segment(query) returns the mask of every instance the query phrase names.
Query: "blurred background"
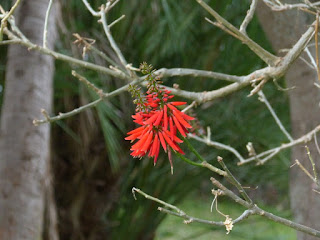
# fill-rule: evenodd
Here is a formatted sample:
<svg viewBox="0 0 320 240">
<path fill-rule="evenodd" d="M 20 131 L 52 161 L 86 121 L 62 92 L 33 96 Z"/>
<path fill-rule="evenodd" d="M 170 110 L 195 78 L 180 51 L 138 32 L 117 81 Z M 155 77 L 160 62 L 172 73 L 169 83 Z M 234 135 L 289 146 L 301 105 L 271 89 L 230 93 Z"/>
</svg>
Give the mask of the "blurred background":
<svg viewBox="0 0 320 240">
<path fill-rule="evenodd" d="M 54 182 L 55 196 L 58 214 L 58 227 L 61 240 L 92 239 L 130 239 L 134 240 L 165 239 L 295 239 L 295 232 L 283 226 L 266 222 L 254 217 L 236 226 L 230 235 L 225 235 L 225 229 L 192 223 L 186 226 L 181 219 L 166 215 L 157 210 L 158 205 L 139 196 L 137 202 L 132 198 L 131 187 L 137 187 L 151 195 L 178 206 L 191 215 L 209 220 L 223 220 L 216 211 L 210 212 L 210 206 L 213 199 L 209 178 L 213 174 L 206 170 L 187 165 L 178 158 L 174 158 L 174 176 L 170 172 L 170 167 L 166 154 L 160 155 L 157 165 L 153 167 L 153 161 L 147 158 L 139 160 L 130 156 L 130 142 L 123 140 L 127 132 L 135 127 L 130 116 L 134 113 L 134 106 L 128 92 L 102 102 L 97 107 L 63 121 L 52 124 L 52 158 L 54 169 Z M 128 62 L 137 67 L 144 61 L 152 65 L 157 69 L 179 67 L 194 68 L 244 76 L 265 64 L 240 42 L 204 20 L 209 15 L 194 1 L 159 0 L 151 1 L 132 0 L 119 2 L 108 17 L 110 22 L 123 14 L 127 17 L 112 28 L 112 33 Z M 248 88 L 224 98 L 198 106 L 191 114 L 197 117 L 196 130 L 199 135 L 206 134 L 207 126 L 211 128 L 213 140 L 232 146 L 238 150 L 243 156 L 247 156 L 246 144 L 252 141 L 257 152 L 263 151 L 278 145 L 286 140 L 263 103 L 257 101 L 257 96 L 247 97 L 250 91 Z M 282 217 L 290 217 L 288 194 L 288 170 L 290 166 L 289 152 L 282 152 L 264 166 L 247 165 L 239 167 L 234 156 L 228 152 L 208 147 L 204 144 L 189 140 L 210 164 L 218 166 L 216 159 L 218 155 L 223 157 L 228 166 L 243 185 L 249 187 L 248 192 L 256 201 Z M 56 45 L 56 51 L 82 59 L 82 48 L 73 43 L 73 32 L 96 40 L 95 47 L 107 53 L 112 53 L 101 27 L 79 0 L 60 0 L 61 14 L 58 24 L 60 38 Z M 54 114 L 70 111 L 97 98 L 95 93 L 90 91 L 71 76 L 71 70 L 75 69 L 107 93 L 125 84 L 124 80 L 116 79 L 88 70 L 75 68 L 57 60 L 54 84 Z M 210 5 L 219 13 L 236 26 L 240 25 L 249 7 L 250 1 L 227 0 L 223 1 L 211 0 Z M 273 83 L 268 83 L 264 88 L 265 94 L 288 130 L 290 130 L 289 121 L 288 98 L 285 92 L 279 91 Z M 196 91 L 211 90 L 224 86 L 226 82 L 207 79 L 187 77 L 163 79 L 165 85 L 170 86 L 177 82 L 182 89 Z M 270 47 L 255 17 L 247 29 L 248 35 L 269 51 Z M 219 209 L 234 218 L 241 214 L 242 209 L 225 198 L 219 198 Z M 7 47 L 0 47 L 0 105 L 3 97 L 6 56 Z M 108 65 L 103 58 L 89 51 L 86 59 L 101 65 Z M 96 9 L 106 1 L 92 0 L 91 4 Z M 10 0 L 2 0 L 4 7 L 9 8 Z M 193 155 L 184 147 L 187 157 L 192 159 Z M 281 80 L 279 84 L 285 87 L 285 82 Z"/>
</svg>

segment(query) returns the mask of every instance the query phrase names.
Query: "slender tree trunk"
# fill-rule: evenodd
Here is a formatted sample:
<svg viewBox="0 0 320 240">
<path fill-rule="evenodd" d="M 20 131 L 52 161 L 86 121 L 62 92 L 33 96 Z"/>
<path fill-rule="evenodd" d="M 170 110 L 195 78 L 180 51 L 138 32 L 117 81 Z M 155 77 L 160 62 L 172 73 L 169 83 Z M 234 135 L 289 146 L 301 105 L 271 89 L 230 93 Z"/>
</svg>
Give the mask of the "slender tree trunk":
<svg viewBox="0 0 320 240">
<path fill-rule="evenodd" d="M 295 138 L 300 136 L 311 130 L 320 123 L 320 113 L 319 109 L 320 95 L 319 89 L 314 86 L 314 82 L 318 82 L 316 71 L 308 66 L 299 59 L 291 67 L 286 75 L 286 79 L 288 87 L 295 87 L 295 89 L 289 91 L 290 109 L 292 133 Z M 293 10 L 282 12 L 273 12 L 260 0 L 257 11 L 258 17 L 263 28 L 275 51 L 291 47 L 299 38 L 311 22 L 313 17 L 302 12 Z M 311 190 L 314 188 L 313 183 L 299 167 L 295 166 L 290 169 L 290 197 L 292 210 L 296 221 L 303 224 L 320 230 L 320 199 L 319 195 Z M 291 158 L 293 162 L 297 159 L 312 173 L 311 165 L 306 152 L 304 145 L 298 145 L 292 149 Z M 316 150 L 314 142 L 308 143 L 311 153 L 315 159 L 319 159 L 319 154 Z M 315 238 L 306 234 L 298 233 L 298 240 L 310 240 Z M 310 49 L 313 54 L 315 53 L 314 49 Z M 319 160 L 316 164 L 319 166 Z"/>
<path fill-rule="evenodd" d="M 50 111 L 52 103 L 52 82 L 54 70 L 54 62 L 52 58 L 29 50 L 24 47 L 10 45 L 8 52 L 8 60 L 6 68 L 6 76 L 4 102 L 2 110 L 0 132 L 1 136 L 0 143 L 0 239 L 11 240 L 31 240 L 42 239 L 45 207 L 45 194 L 50 187 L 50 144 L 50 125 L 33 126 L 32 122 L 33 118 L 41 118 L 40 109 L 43 108 Z M 32 41 L 38 44 L 42 44 L 42 36 L 46 11 L 49 0 L 23 0 L 15 14 L 17 24 L 25 35 Z M 56 10 L 54 6 L 49 18 L 48 41 L 48 47 L 52 49 L 56 38 L 55 20 Z M 54 233 L 52 240 L 58 236 Z"/>
</svg>

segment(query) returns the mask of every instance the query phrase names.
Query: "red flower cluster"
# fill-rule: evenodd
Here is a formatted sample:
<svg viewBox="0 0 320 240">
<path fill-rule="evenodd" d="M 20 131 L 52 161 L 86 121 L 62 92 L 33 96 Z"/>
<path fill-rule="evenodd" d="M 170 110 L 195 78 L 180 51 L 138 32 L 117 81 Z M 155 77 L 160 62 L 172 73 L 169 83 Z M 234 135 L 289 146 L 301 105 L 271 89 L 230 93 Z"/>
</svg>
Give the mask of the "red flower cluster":
<svg viewBox="0 0 320 240">
<path fill-rule="evenodd" d="M 168 100 L 175 96 L 171 95 L 169 90 L 162 90 L 153 93 L 147 92 L 146 100 L 143 104 L 145 109 L 139 111 L 133 116 L 134 122 L 141 126 L 127 133 L 129 136 L 125 138 L 126 140 L 137 141 L 130 149 L 132 151 L 131 155 L 134 157 L 144 157 L 148 152 L 148 156 L 154 158 L 154 164 L 156 164 L 160 149 L 160 144 L 166 153 L 168 151 L 169 160 L 172 168 L 171 152 L 170 148 L 177 152 L 184 154 L 184 153 L 178 145 L 184 141 L 177 137 L 177 129 L 183 137 L 186 137 L 187 130 L 193 127 L 187 122 L 194 119 L 176 108 L 176 106 L 187 104 L 184 102 L 168 102 Z M 144 109 L 140 107 L 137 109 Z"/>
</svg>

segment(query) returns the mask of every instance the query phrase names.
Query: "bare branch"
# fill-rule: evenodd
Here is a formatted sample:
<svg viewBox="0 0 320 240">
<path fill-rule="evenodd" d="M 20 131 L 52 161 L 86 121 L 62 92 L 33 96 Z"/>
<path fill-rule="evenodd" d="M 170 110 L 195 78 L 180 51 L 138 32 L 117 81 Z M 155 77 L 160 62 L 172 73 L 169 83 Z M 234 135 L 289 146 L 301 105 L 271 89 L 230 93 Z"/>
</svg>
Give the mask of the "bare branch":
<svg viewBox="0 0 320 240">
<path fill-rule="evenodd" d="M 217 180 L 215 178 L 211 178 L 212 183 L 217 187 L 223 191 L 225 195 L 226 195 L 232 199 L 236 202 L 242 205 L 252 211 L 250 215 L 258 215 L 266 218 L 275 222 L 280 223 L 289 227 L 297 230 L 317 237 L 320 238 L 320 231 L 311 228 L 294 222 L 290 220 L 277 216 L 269 212 L 262 209 L 255 204 L 254 205 L 250 205 L 245 201 L 240 198 L 234 193 L 227 188 Z"/>
<path fill-rule="evenodd" d="M 286 4 L 284 4 L 277 0 L 278 1 L 272 0 L 263 0 L 267 6 L 268 5 L 273 11 L 282 11 L 289 10 L 297 8 L 302 9 L 307 8 L 311 8 L 311 9 L 315 8 L 320 5 L 320 3 L 319 1 L 314 3 L 310 3 L 310 2 L 307 4 L 303 3 L 291 4 L 284 3 Z"/>
<path fill-rule="evenodd" d="M 277 147 L 263 152 L 249 158 L 245 159 L 243 157 L 237 150 L 230 146 L 217 142 L 211 140 L 206 137 L 201 138 L 193 134 L 188 134 L 188 137 L 196 140 L 218 149 L 223 149 L 228 151 L 232 153 L 237 157 L 239 161 L 238 165 L 240 165 L 255 161 L 258 161 L 258 164 L 263 164 L 270 159 L 276 155 L 280 152 L 293 146 L 311 141 L 314 137 L 316 133 L 320 131 L 320 125 L 316 127 L 316 128 L 304 135 L 299 138 L 292 141 L 288 143 L 283 144 Z"/>
<path fill-rule="evenodd" d="M 244 159 L 238 151 L 232 147 L 228 145 L 223 144 L 218 142 L 213 141 L 209 138 L 206 137 L 202 138 L 193 134 L 188 134 L 188 137 L 196 140 L 200 142 L 202 142 L 208 145 L 214 147 L 218 149 L 223 149 L 229 151 L 235 155 L 240 161 L 244 161 Z"/>
<path fill-rule="evenodd" d="M 34 44 L 28 40 L 23 40 L 18 38 L 9 31 L 9 30 L 5 29 L 5 31 L 4 31 L 8 36 L 10 40 L 15 40 L 17 44 L 18 43 L 26 47 L 30 50 L 36 50 L 44 54 L 52 56 L 56 59 L 59 60 L 65 61 L 71 64 L 73 64 L 89 69 L 116 77 L 122 79 L 128 79 L 127 75 L 120 71 L 115 71 L 108 68 L 102 66 L 74 58 L 57 52 L 51 50 L 47 48 L 44 48 L 38 45 Z"/>
<path fill-rule="evenodd" d="M 50 116 L 48 121 L 48 119 L 44 119 L 40 120 L 36 119 L 33 121 L 33 124 L 37 126 L 38 125 L 51 122 L 50 123 L 67 118 L 77 114 L 83 111 L 96 106 L 98 104 L 105 99 L 107 99 L 118 95 L 123 92 L 127 91 L 128 88 L 130 84 L 138 84 L 143 79 L 139 79 L 134 81 L 129 84 L 124 85 L 124 86 L 117 89 L 109 93 L 103 93 L 102 97 L 88 104 L 84 105 L 69 112 L 65 113 L 61 113 L 57 116 L 51 117 Z"/>
<path fill-rule="evenodd" d="M 171 77 L 180 76 L 178 77 L 186 76 L 199 77 L 210 78 L 219 80 L 223 80 L 231 82 L 242 82 L 244 77 L 240 76 L 229 75 L 227 74 L 214 72 L 210 71 L 200 70 L 185 68 L 170 68 L 172 69 L 161 68 L 154 73 L 158 75 L 163 78 L 167 77 Z"/>
<path fill-rule="evenodd" d="M 250 162 L 255 161 L 260 158 L 265 157 L 259 161 L 259 164 L 263 164 L 272 157 L 277 154 L 281 151 L 285 149 L 287 149 L 291 147 L 299 144 L 304 143 L 311 141 L 315 134 L 316 133 L 320 131 L 320 126 L 319 124 L 316 128 L 304 135 L 299 138 L 294 140 L 291 142 L 283 144 L 275 148 L 268 150 L 257 155 L 244 160 L 239 162 L 238 165 L 241 165 Z"/>
<path fill-rule="evenodd" d="M 198 93 L 196 92 L 191 92 L 167 87 L 167 89 L 171 90 L 173 94 L 190 99 L 194 100 L 200 103 L 211 101 L 218 98 L 226 96 L 247 86 L 255 79 L 278 79 L 284 75 L 288 69 L 292 64 L 299 56 L 309 42 L 313 36 L 314 32 L 314 22 L 301 37 L 289 52 L 280 61 L 277 66 L 273 67 L 271 66 L 257 70 L 246 76 L 243 76 L 241 82 L 237 82 L 213 91 L 203 92 Z"/>
<path fill-rule="evenodd" d="M 264 49 L 245 34 L 244 34 L 230 23 L 222 17 L 216 12 L 208 5 L 202 0 L 195 0 L 207 11 L 223 26 L 237 36 L 238 40 L 239 39 L 245 44 L 258 56 L 265 62 L 270 66 L 274 66 L 279 62 L 279 58 L 275 56 L 269 52 Z"/>
<path fill-rule="evenodd" d="M 82 106 L 71 111 L 67 113 L 60 113 L 58 116 L 52 117 L 47 116 L 46 118 L 42 120 L 35 119 L 34 118 L 33 123 L 35 126 L 39 126 L 41 124 L 46 123 L 50 123 L 67 118 L 77 114 L 87 109 L 95 106 L 102 101 L 102 98 L 100 98 L 88 104 Z"/>
</svg>

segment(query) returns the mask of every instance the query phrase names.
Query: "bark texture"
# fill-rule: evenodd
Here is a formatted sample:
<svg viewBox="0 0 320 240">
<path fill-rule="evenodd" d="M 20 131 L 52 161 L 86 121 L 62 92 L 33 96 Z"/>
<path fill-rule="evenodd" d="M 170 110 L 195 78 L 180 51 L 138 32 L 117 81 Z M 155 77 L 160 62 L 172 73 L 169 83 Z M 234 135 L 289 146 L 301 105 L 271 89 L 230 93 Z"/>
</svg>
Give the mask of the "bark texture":
<svg viewBox="0 0 320 240">
<path fill-rule="evenodd" d="M 300 60 L 297 60 L 291 67 L 285 77 L 289 88 L 295 86 L 295 90 L 289 90 L 290 109 L 292 133 L 293 137 L 296 138 L 311 130 L 320 123 L 320 113 L 319 109 L 320 95 L 319 89 L 314 86 L 314 82 L 318 82 L 316 72 Z M 273 12 L 261 1 L 259 1 L 257 12 L 260 22 L 274 50 L 277 52 L 281 49 L 290 48 L 299 39 L 310 23 L 314 20 L 312 16 L 308 15 L 303 12 L 294 10 L 281 12 Z M 290 198 L 292 210 L 296 221 L 303 224 L 320 230 L 320 212 L 316 209 L 320 209 L 320 200 L 319 195 L 313 192 L 313 183 L 299 167 L 295 166 L 290 169 Z M 311 165 L 307 155 L 304 145 L 298 145 L 292 149 L 291 156 L 292 161 L 298 160 L 312 173 Z M 314 142 L 308 144 L 312 155 L 315 159 L 319 159 L 319 154 L 316 150 Z M 317 238 L 298 232 L 298 240 L 309 240 Z M 310 49 L 313 54 L 315 53 L 314 49 Z M 320 167 L 319 160 L 316 164 Z"/>
<path fill-rule="evenodd" d="M 24 47 L 10 45 L 8 52 L 8 59 L 6 69 L 6 76 L 4 100 L 2 110 L 0 132 L 1 136 L 0 143 L 0 239 L 13 240 L 21 239 L 26 240 L 42 239 L 45 204 L 45 194 L 50 186 L 50 125 L 33 126 L 32 119 L 41 117 L 40 108 L 50 111 L 52 103 L 52 82 L 54 70 L 54 62 L 52 58 L 29 50 Z M 24 34 L 32 41 L 38 44 L 42 44 L 42 36 L 46 11 L 49 1 L 45 0 L 23 0 L 15 13 L 16 22 Z M 56 38 L 55 20 L 56 9 L 54 6 L 49 19 L 48 47 L 52 49 Z"/>
</svg>

